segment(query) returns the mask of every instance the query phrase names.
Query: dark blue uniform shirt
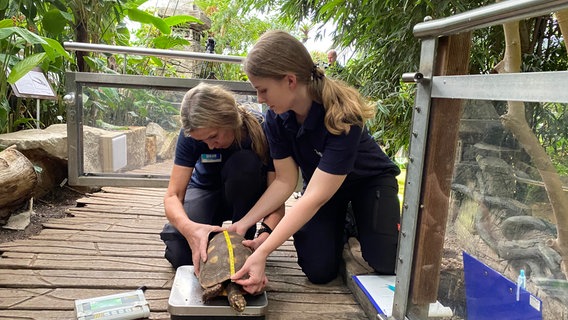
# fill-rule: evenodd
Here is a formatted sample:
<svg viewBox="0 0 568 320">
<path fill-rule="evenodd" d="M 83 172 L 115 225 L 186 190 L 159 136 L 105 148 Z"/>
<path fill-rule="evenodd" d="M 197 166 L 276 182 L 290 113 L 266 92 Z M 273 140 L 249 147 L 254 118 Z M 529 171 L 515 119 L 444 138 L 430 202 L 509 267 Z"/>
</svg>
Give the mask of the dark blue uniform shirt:
<svg viewBox="0 0 568 320">
<path fill-rule="evenodd" d="M 269 109 L 266 114 L 265 131 L 269 143 L 272 159 L 283 159 L 287 157 L 292 157 L 301 169 L 304 179 L 310 180 L 316 168 L 328 173 L 338 175 L 347 175 L 344 185 L 362 178 L 382 175 L 387 173 L 396 175 L 400 174 L 400 169 L 390 159 L 373 139 L 366 128 L 362 128 L 356 125 L 352 125 L 348 134 L 333 135 L 327 130 L 324 124 L 325 110 L 321 104 L 313 102 L 303 125 L 299 125 L 293 111 L 289 111 L 279 116 Z"/>
<path fill-rule="evenodd" d="M 182 128 L 177 141 L 174 163 L 179 166 L 190 167 L 194 168 L 189 185 L 200 188 L 207 189 L 217 189 L 221 187 L 221 171 L 224 165 L 234 152 L 244 149 L 252 150 L 252 142 L 249 137 L 242 143 L 240 147 L 235 143 L 226 149 L 214 149 L 210 150 L 206 143 L 195 139 L 191 137 L 186 137 Z M 274 171 L 273 162 L 269 159 L 269 166 L 263 166 L 263 171 Z M 260 122 L 263 122 L 263 116 L 259 113 L 255 113 Z"/>
</svg>

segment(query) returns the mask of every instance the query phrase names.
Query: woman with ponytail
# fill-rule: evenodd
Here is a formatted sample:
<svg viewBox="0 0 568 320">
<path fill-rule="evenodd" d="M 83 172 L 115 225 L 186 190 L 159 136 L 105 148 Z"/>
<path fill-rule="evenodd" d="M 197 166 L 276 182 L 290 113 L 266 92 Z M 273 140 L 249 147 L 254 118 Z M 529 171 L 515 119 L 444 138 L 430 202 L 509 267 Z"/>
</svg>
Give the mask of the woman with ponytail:
<svg viewBox="0 0 568 320">
<path fill-rule="evenodd" d="M 266 284 L 265 269 L 267 256 L 293 235 L 298 257 L 298 263 L 310 281 L 319 284 L 330 282 L 337 277 L 342 257 L 346 214 L 349 203 L 352 207 L 363 257 L 376 272 L 383 274 L 394 274 L 397 249 L 400 214 L 396 176 L 401 172 L 372 138 L 365 126 L 366 121 L 374 117 L 374 110 L 353 87 L 325 76 L 324 71 L 316 66 L 304 45 L 288 33 L 281 31 L 267 31 L 258 41 L 245 59 L 244 70 L 257 91 L 258 101 L 268 106 L 264 127 L 275 169 L 276 178 L 256 204 L 244 217 L 228 228 L 242 233 L 266 213 L 275 210 L 282 205 L 294 191 L 299 168 L 307 186 L 303 195 L 286 213 L 274 230 L 247 260 L 244 266 L 231 278 L 251 293 L 261 292 Z"/>
<path fill-rule="evenodd" d="M 199 260 L 205 261 L 207 256 L 206 251 L 210 233 L 221 231 L 222 222 L 229 220 L 235 222 L 242 218 L 256 202 L 274 177 L 272 162 L 268 150 L 267 141 L 262 128 L 263 115 L 249 108 L 237 104 L 233 94 L 222 87 L 201 83 L 186 93 L 181 104 L 180 111 L 182 126 L 177 143 L 174 164 L 164 200 L 165 213 L 168 220 L 160 236 L 166 244 L 165 256 L 176 269 L 181 265 L 193 265 L 197 274 L 199 273 Z M 264 229 L 269 230 L 276 225 L 283 215 L 283 204 L 271 211 L 263 221 Z M 246 239 L 253 239 L 256 232 L 256 222 L 242 231 Z M 248 245 L 255 248 L 268 236 L 267 232 L 260 232 L 258 237 Z"/>
</svg>

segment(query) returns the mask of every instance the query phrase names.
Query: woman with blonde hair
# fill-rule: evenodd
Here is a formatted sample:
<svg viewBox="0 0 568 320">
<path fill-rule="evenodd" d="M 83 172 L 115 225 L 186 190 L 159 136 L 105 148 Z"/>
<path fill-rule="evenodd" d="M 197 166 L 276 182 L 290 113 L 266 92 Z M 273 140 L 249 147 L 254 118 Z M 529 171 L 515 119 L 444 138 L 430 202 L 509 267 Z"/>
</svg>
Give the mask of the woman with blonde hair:
<svg viewBox="0 0 568 320">
<path fill-rule="evenodd" d="M 184 265 L 194 265 L 196 273 L 199 274 L 199 260 L 205 261 L 207 256 L 206 251 L 210 233 L 222 231 L 221 224 L 228 219 L 235 222 L 244 216 L 259 198 L 274 177 L 272 162 L 269 155 L 267 143 L 261 124 L 264 120 L 262 114 L 244 106 L 238 105 L 232 92 L 218 86 L 202 83 L 186 92 L 181 104 L 180 111 L 182 126 L 177 142 L 174 164 L 164 200 L 165 214 L 169 221 L 160 235 L 166 244 L 165 256 L 175 268 Z M 276 225 L 283 215 L 283 206 L 278 206 L 263 221 L 264 228 L 259 231 L 259 237 L 248 245 L 256 248 L 267 236 L 267 231 Z M 242 233 L 246 239 L 253 239 L 256 231 L 256 224 L 251 224 Z"/>
<path fill-rule="evenodd" d="M 252 209 L 239 221 L 231 225 L 230 229 L 242 232 L 250 227 L 261 217 L 282 205 L 294 191 L 299 167 L 307 185 L 305 191 L 268 237 L 247 260 L 244 266 L 231 278 L 251 293 L 261 292 L 265 285 L 265 268 L 267 256 L 293 235 L 300 267 L 312 283 L 327 283 L 337 277 L 342 255 L 347 207 L 351 204 L 364 259 L 380 274 L 394 274 L 398 240 L 400 213 L 396 176 L 401 172 L 372 138 L 365 126 L 365 122 L 374 117 L 374 109 L 362 97 L 357 90 L 339 81 L 326 77 L 323 71 L 315 65 L 309 53 L 300 41 L 284 31 L 270 31 L 263 34 L 245 59 L 244 70 L 257 91 L 258 101 L 268 106 L 264 128 L 274 163 L 276 178 Z"/>
</svg>

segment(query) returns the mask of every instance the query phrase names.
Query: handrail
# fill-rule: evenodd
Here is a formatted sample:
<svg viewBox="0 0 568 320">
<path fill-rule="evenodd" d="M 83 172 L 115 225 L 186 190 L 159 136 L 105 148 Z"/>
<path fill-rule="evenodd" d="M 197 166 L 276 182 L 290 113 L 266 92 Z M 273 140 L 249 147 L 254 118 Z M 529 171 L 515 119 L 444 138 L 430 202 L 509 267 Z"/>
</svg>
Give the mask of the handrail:
<svg viewBox="0 0 568 320">
<path fill-rule="evenodd" d="M 99 52 L 123 54 L 134 54 L 148 56 L 152 56 L 172 58 L 190 59 L 217 62 L 241 64 L 245 58 L 241 56 L 236 56 L 216 54 L 195 52 L 176 50 L 170 50 L 138 47 L 118 46 L 112 45 L 96 44 L 76 42 L 64 42 L 64 48 L 68 50 L 92 52 Z"/>
<path fill-rule="evenodd" d="M 415 37 L 419 38 L 444 36 L 477 29 L 490 26 L 502 24 L 506 22 L 520 20 L 526 18 L 544 15 L 563 9 L 568 8 L 568 0 L 508 0 L 471 10 L 441 19 L 425 21 L 416 25 L 413 30 Z"/>
</svg>

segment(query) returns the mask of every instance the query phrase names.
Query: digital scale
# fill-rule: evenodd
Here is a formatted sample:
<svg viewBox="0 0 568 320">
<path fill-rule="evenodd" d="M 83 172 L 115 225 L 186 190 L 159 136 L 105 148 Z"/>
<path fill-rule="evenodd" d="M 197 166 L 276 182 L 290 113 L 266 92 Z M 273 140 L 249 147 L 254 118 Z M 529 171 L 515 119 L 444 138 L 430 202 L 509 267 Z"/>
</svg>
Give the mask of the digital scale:
<svg viewBox="0 0 568 320">
<path fill-rule="evenodd" d="M 244 311 L 239 313 L 230 306 L 226 296 L 221 296 L 214 298 L 206 303 L 202 302 L 202 289 L 197 278 L 194 273 L 194 267 L 189 266 L 178 266 L 172 287 L 168 303 L 168 310 L 172 320 L 219 319 L 235 319 L 239 318 L 254 319 L 264 319 L 266 310 L 268 303 L 266 292 L 255 296 L 249 295 L 245 295 L 247 305 Z"/>
<path fill-rule="evenodd" d="M 145 298 L 143 288 L 138 290 L 122 293 L 81 300 L 75 300 L 75 309 L 78 320 L 125 320 L 145 318 L 150 317 L 150 311 L 148 303 Z"/>
</svg>

